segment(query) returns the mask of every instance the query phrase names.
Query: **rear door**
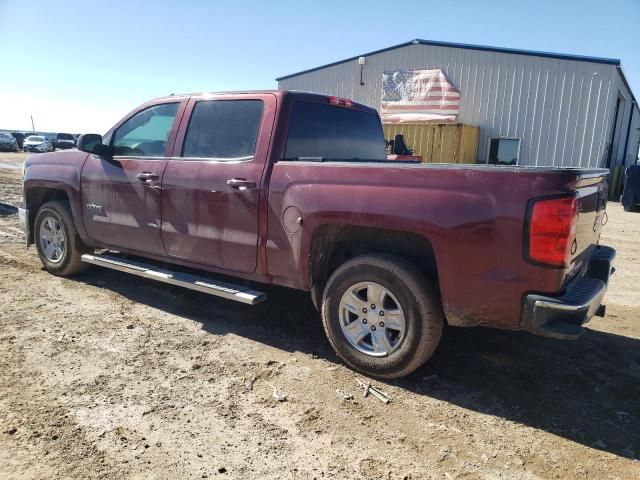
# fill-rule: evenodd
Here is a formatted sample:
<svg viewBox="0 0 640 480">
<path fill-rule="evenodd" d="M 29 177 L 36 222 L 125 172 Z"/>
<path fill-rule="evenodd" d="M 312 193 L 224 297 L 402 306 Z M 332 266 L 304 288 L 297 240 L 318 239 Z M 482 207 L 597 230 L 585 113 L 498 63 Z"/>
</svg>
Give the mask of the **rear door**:
<svg viewBox="0 0 640 480">
<path fill-rule="evenodd" d="M 259 231 L 259 212 L 264 186 L 264 177 L 277 98 L 272 94 L 207 96 L 192 97 L 182 121 L 173 155 L 166 168 L 162 183 L 162 237 L 167 255 L 201 264 L 241 272 L 252 272 L 256 269 Z"/>
<path fill-rule="evenodd" d="M 107 158 L 90 154 L 83 168 L 81 181 L 82 191 L 83 219 L 88 236 L 99 245 L 161 255 L 165 255 L 161 237 L 161 188 L 162 178 L 175 137 L 180 117 L 187 103 L 183 101 L 167 101 L 143 108 L 135 112 L 123 122 L 105 139 L 113 148 L 113 157 Z"/>
</svg>

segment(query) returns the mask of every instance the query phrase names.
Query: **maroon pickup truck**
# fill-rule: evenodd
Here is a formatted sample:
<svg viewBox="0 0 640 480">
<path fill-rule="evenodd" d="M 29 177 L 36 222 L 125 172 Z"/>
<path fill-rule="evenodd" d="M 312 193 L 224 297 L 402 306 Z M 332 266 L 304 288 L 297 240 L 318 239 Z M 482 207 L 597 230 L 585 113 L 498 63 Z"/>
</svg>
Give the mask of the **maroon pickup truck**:
<svg viewBox="0 0 640 480">
<path fill-rule="evenodd" d="M 169 96 L 139 106 L 103 136 L 92 134 L 80 136 L 77 150 L 35 155 L 24 162 L 24 207 L 18 212 L 29 244 L 34 243 L 45 269 L 65 277 L 93 264 L 251 304 L 266 300 L 259 284 L 274 284 L 308 291 L 321 316 L 327 336 L 336 353 L 353 368 L 379 378 L 395 378 L 412 372 L 432 355 L 438 344 L 446 321 L 451 326 L 486 326 L 525 331 L 557 338 L 576 338 L 593 315 L 604 315 L 602 303 L 616 251 L 598 244 L 601 228 L 606 221 L 607 171 L 601 169 L 539 168 L 474 165 L 422 164 L 388 161 L 379 116 L 375 110 L 342 98 L 299 92 L 273 91 Z"/>
</svg>

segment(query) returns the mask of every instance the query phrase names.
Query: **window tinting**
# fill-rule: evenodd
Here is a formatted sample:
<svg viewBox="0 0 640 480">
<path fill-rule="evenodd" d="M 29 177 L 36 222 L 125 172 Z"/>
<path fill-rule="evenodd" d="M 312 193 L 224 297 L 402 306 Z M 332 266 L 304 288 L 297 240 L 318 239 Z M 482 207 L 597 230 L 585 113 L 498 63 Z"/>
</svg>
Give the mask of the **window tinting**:
<svg viewBox="0 0 640 480">
<path fill-rule="evenodd" d="M 257 137 L 263 110 L 263 102 L 259 100 L 213 100 L 196 102 L 187 131 L 183 151 L 183 157 L 189 157 L 229 159 L 254 156 Z"/>
<path fill-rule="evenodd" d="M 113 143 L 114 155 L 119 156 L 164 156 L 166 143 L 178 109 L 178 103 L 168 103 L 150 107 L 134 115 L 119 127 L 114 136 Z"/>
<path fill-rule="evenodd" d="M 490 142 L 488 163 L 498 165 L 517 165 L 518 161 L 519 143 L 519 139 L 492 138 Z"/>
<path fill-rule="evenodd" d="M 371 160 L 386 160 L 386 147 L 381 124 L 377 115 L 349 108 L 318 103 L 299 101 L 294 103 L 289 129 L 285 155 L 286 160 L 297 160 L 303 157 L 322 157 L 327 159 L 350 160 L 356 159 Z"/>
</svg>

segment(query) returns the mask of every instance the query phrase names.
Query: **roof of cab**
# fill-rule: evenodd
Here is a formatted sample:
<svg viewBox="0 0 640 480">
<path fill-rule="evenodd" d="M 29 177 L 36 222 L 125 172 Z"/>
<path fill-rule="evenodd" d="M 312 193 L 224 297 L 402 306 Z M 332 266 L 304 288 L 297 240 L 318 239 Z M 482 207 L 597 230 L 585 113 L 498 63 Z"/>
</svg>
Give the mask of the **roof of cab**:
<svg viewBox="0 0 640 480">
<path fill-rule="evenodd" d="M 183 99 L 193 97 L 211 97 L 232 96 L 245 95 L 268 94 L 272 94 L 282 99 L 290 97 L 312 99 L 318 100 L 325 99 L 327 100 L 332 96 L 324 94 L 306 91 L 296 90 L 277 89 L 273 90 L 258 90 L 236 91 L 203 92 L 199 92 L 184 94 L 173 94 L 153 99 L 145 103 L 145 105 L 163 101 L 169 101 L 173 99 Z M 352 101 L 353 106 L 361 110 L 365 110 L 373 112 L 377 112 L 375 109 L 363 104 Z"/>
</svg>

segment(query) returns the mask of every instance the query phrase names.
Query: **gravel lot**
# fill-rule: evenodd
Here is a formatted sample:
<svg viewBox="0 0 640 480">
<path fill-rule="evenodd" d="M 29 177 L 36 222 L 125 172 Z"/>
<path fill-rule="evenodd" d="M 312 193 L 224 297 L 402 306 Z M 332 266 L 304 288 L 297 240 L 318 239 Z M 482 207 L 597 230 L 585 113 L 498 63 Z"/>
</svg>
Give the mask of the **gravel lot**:
<svg viewBox="0 0 640 480">
<path fill-rule="evenodd" d="M 0 205 L 0 478 L 16 479 L 73 478 L 199 478 L 278 479 L 337 478 L 390 479 L 454 478 L 561 479 L 640 478 L 640 212 L 625 213 L 617 203 L 611 203 L 602 242 L 618 249 L 617 269 L 607 294 L 607 318 L 594 318 L 587 333 L 576 342 L 561 342 L 520 333 L 479 329 L 449 329 L 433 360 L 406 379 L 379 385 L 393 400 L 386 406 L 371 396 L 364 398 L 354 383 L 356 376 L 336 359 L 323 335 L 319 319 L 305 293 L 279 288 L 269 289 L 270 302 L 252 308 L 96 268 L 71 279 L 55 278 L 42 270 L 33 247 L 25 249 L 15 213 Z M 12 205 L 19 199 L 21 154 L 0 154 L 0 202 Z M 273 387 L 286 396 L 286 402 L 273 399 Z M 354 396 L 350 401 L 338 397 L 336 389 Z"/>
</svg>

